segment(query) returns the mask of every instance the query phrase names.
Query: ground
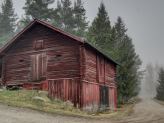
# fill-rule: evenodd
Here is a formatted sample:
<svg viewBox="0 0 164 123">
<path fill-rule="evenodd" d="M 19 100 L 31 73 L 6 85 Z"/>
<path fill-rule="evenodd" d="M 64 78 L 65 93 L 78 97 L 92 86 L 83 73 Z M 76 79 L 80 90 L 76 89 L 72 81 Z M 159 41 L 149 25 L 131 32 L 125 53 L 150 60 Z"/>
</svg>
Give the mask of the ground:
<svg viewBox="0 0 164 123">
<path fill-rule="evenodd" d="M 129 116 L 122 119 L 117 120 L 103 119 L 89 119 L 74 117 L 70 117 L 66 116 L 58 115 L 53 114 L 53 115 L 36 111 L 28 109 L 20 108 L 15 108 L 1 104 L 0 105 L 0 121 L 3 123 L 164 123 L 164 106 L 151 99 L 146 99 L 148 100 L 143 100 L 139 103 L 135 105 L 134 110 L 134 112 Z"/>
<path fill-rule="evenodd" d="M 162 105 L 158 103 L 153 99 L 145 99 L 147 100 L 143 100 L 139 103 L 135 105 L 134 110 L 134 111 L 130 116 L 123 118 L 121 122 L 118 123 L 164 123 L 164 105 Z"/>
<path fill-rule="evenodd" d="M 59 115 L 53 115 L 45 113 L 32 110 L 28 109 L 20 108 L 15 108 L 8 106 L 0 104 L 0 122 L 3 123 L 92 123 L 92 122 L 96 123 L 100 123 L 101 121 L 102 120 L 88 119 L 74 117 L 71 117 Z M 103 120 L 102 122 L 104 123 Z"/>
</svg>

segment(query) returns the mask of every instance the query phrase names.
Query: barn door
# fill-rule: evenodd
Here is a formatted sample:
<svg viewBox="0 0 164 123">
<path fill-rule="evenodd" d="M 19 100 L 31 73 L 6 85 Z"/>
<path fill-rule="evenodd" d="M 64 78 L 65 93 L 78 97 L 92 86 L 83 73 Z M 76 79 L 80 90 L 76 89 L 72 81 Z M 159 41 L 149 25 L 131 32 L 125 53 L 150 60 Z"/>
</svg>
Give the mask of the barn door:
<svg viewBox="0 0 164 123">
<path fill-rule="evenodd" d="M 109 98 L 110 96 L 110 109 L 114 109 L 115 107 L 115 89 L 114 88 L 110 88 L 110 89 L 109 93 L 110 91 L 109 96 L 110 94 Z"/>
<path fill-rule="evenodd" d="M 108 107 L 109 105 L 109 92 L 108 87 L 104 86 L 100 86 L 100 106 L 103 107 Z"/>
<path fill-rule="evenodd" d="M 36 54 L 31 56 L 31 77 L 32 81 L 36 81 L 45 80 L 46 78 L 46 67 L 47 69 L 46 60 L 46 54 L 44 53 L 39 53 L 41 54 Z"/>
</svg>

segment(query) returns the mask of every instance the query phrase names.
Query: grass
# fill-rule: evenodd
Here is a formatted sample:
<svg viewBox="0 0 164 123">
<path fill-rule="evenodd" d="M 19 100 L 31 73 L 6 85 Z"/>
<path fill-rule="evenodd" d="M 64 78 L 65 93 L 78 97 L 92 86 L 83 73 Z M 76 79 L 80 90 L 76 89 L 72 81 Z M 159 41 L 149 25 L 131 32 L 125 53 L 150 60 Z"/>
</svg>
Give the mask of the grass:
<svg viewBox="0 0 164 123">
<path fill-rule="evenodd" d="M 64 102 L 60 100 L 50 100 L 47 96 L 47 92 L 31 90 L 22 90 L 14 91 L 2 90 L 4 91 L 0 91 L 0 103 L 6 104 L 10 106 L 22 107 L 23 108 L 28 108 L 45 112 L 55 114 L 60 114 L 70 116 L 75 116 L 89 118 L 112 118 L 117 119 L 121 117 L 129 115 L 132 112 L 133 108 L 133 104 L 129 104 L 121 106 L 122 107 L 117 110 L 119 111 L 111 112 L 113 111 L 109 111 L 98 113 L 90 113 L 82 111 L 80 109 L 73 107 L 73 105 L 69 102 Z M 34 99 L 34 97 L 39 97 L 39 99 Z"/>
</svg>

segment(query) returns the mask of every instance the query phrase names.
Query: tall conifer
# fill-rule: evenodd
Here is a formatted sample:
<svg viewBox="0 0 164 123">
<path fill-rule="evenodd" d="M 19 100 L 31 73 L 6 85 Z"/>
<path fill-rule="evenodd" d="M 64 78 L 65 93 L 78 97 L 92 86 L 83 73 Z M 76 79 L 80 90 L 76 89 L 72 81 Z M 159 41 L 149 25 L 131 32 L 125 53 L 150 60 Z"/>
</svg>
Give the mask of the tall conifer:
<svg viewBox="0 0 164 123">
<path fill-rule="evenodd" d="M 74 3 L 74 14 L 75 28 L 75 34 L 79 36 L 84 37 L 85 35 L 86 30 L 88 26 L 88 22 L 86 20 L 86 11 L 83 6 L 82 0 L 76 0 Z"/>
<path fill-rule="evenodd" d="M 116 32 L 115 33 L 115 48 L 112 50 L 114 51 L 112 55 L 115 59 L 117 61 L 122 65 L 118 67 L 117 72 L 118 93 L 118 98 L 120 103 L 123 103 L 127 101 L 131 98 L 135 96 L 139 93 L 140 87 L 140 81 L 142 73 L 139 69 L 140 69 L 141 61 L 139 57 L 136 53 L 135 48 L 132 42 L 132 40 L 126 33 L 127 29 L 126 29 L 125 25 L 120 17 L 119 17 L 114 27 Z"/>
<path fill-rule="evenodd" d="M 105 5 L 102 3 L 101 2 L 99 9 L 98 8 L 98 13 L 94 20 L 93 20 L 92 24 L 89 28 L 87 36 L 88 41 L 92 43 L 94 46 L 99 47 L 99 48 L 105 50 L 103 51 L 107 51 L 106 43 L 107 44 L 109 44 L 110 39 L 110 35 L 111 27 L 109 17 L 107 12 L 105 8 Z"/>
<path fill-rule="evenodd" d="M 68 32 L 73 33 L 74 33 L 75 24 L 74 22 L 73 7 L 71 6 L 72 4 L 73 3 L 69 0 L 60 0 L 62 1 L 58 1 L 56 10 L 57 16 L 57 21 L 54 17 L 54 21 L 56 21 L 52 23 L 56 24 L 54 23 L 58 24 L 54 26 L 57 26 L 62 29 Z"/>
<path fill-rule="evenodd" d="M 16 26 L 16 22 L 17 18 L 15 13 L 14 12 L 13 4 L 12 0 L 7 0 L 3 1 L 3 2 L 1 6 L 1 10 L 2 10 L 0 14 L 0 46 L 1 46 L 7 42 L 5 41 L 8 41 L 12 36 L 15 32 Z"/>
<path fill-rule="evenodd" d="M 51 18 L 51 15 L 53 11 L 53 9 L 48 8 L 50 4 L 51 5 L 54 1 L 55 0 L 26 0 L 25 5 L 23 8 L 25 11 L 25 22 L 27 23 L 34 18 L 37 18 L 38 19 L 47 21 L 48 20 Z"/>
<path fill-rule="evenodd" d="M 15 28 L 16 24 L 16 18 L 17 20 L 16 15 L 14 12 L 12 0 L 5 0 L 2 4 L 2 11 L 0 15 L 0 35 L 3 36 L 1 35 L 6 35 L 14 33 Z"/>
</svg>

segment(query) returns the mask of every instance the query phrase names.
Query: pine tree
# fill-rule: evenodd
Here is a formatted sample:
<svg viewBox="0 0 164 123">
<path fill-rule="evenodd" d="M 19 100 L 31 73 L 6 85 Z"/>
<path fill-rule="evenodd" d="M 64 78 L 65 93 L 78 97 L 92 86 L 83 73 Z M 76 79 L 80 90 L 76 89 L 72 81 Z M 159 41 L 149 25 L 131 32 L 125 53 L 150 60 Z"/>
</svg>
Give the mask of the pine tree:
<svg viewBox="0 0 164 123">
<path fill-rule="evenodd" d="M 12 0 L 5 0 L 2 4 L 2 11 L 0 15 L 0 36 L 7 35 L 9 35 L 13 34 L 16 26 L 16 18 L 17 20 L 16 15 L 14 12 Z"/>
<path fill-rule="evenodd" d="M 51 19 L 51 16 L 53 12 L 53 9 L 48 8 L 50 4 L 51 5 L 54 1 L 55 0 L 26 0 L 25 6 L 23 8 L 25 11 L 25 16 L 24 23 L 29 23 L 29 20 L 30 22 L 33 18 L 37 18 L 38 19 L 47 21 L 47 20 Z"/>
<path fill-rule="evenodd" d="M 161 68 L 159 74 L 159 76 L 158 80 L 159 84 L 157 88 L 157 93 L 156 98 L 160 100 L 164 101 L 164 69 L 162 68 Z"/>
<path fill-rule="evenodd" d="M 78 36 L 84 37 L 85 36 L 85 32 L 88 26 L 88 22 L 86 20 L 86 11 L 83 6 L 83 4 L 81 0 L 76 0 L 74 3 L 74 12 L 75 26 L 75 34 Z"/>
<path fill-rule="evenodd" d="M 134 44 L 133 46 L 132 40 L 126 33 L 127 29 L 126 29 L 125 25 L 120 17 L 119 17 L 114 27 L 116 32 L 115 33 L 115 47 L 112 49 L 113 51 L 112 57 L 116 58 L 114 59 L 122 65 L 118 67 L 117 72 L 118 93 L 118 99 L 119 103 L 122 103 L 126 102 L 131 98 L 137 95 L 140 89 L 139 86 L 142 73 L 139 69 L 141 64 L 141 61 L 138 55 L 136 54 Z"/>
<path fill-rule="evenodd" d="M 61 19 L 62 21 L 61 16 L 61 10 L 62 10 L 61 6 L 61 2 L 58 0 L 57 3 L 57 7 L 53 12 L 52 18 L 51 22 L 53 26 L 54 24 L 54 26 L 59 28 L 62 29 L 62 23 Z"/>
<path fill-rule="evenodd" d="M 53 22 L 54 26 L 56 26 L 66 31 L 71 33 L 75 33 L 75 22 L 74 24 L 75 20 L 74 22 L 73 7 L 71 6 L 72 4 L 73 3 L 69 0 L 62 0 L 57 2 L 57 7 L 55 13 L 57 13 L 56 17 L 58 18 L 54 18 L 52 24 Z"/>
<path fill-rule="evenodd" d="M 97 17 L 93 20 L 92 24 L 89 28 L 89 30 L 87 36 L 88 41 L 95 46 L 98 47 L 104 51 L 107 51 L 108 47 L 108 45 L 106 45 L 111 43 L 109 43 L 110 41 L 110 35 L 111 27 L 109 17 L 107 12 L 105 8 L 105 5 L 102 3 L 101 3 L 99 8 L 98 11 Z"/>
<path fill-rule="evenodd" d="M 1 11 L 2 10 L 0 14 L 0 46 L 1 46 L 7 42 L 5 41 L 8 41 L 13 35 L 15 33 L 16 23 L 17 18 L 15 13 L 14 12 L 12 0 L 6 0 L 2 3 L 1 7 Z"/>
</svg>

